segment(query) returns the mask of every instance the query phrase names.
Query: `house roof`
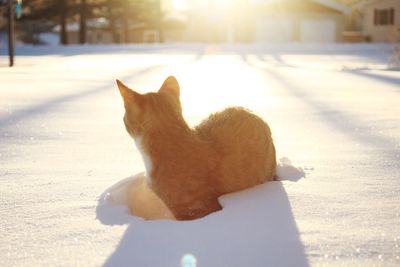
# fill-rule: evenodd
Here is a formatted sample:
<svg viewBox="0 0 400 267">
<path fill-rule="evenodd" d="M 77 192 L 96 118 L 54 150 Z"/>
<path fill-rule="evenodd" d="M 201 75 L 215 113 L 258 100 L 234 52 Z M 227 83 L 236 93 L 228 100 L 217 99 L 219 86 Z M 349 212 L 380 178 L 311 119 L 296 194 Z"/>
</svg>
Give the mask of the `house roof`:
<svg viewBox="0 0 400 267">
<path fill-rule="evenodd" d="M 306 4 L 315 4 L 332 10 L 341 13 L 346 14 L 350 13 L 351 9 L 348 7 L 333 0 L 252 0 L 253 5 L 254 4 L 267 5 L 271 4 L 282 5 L 286 4 L 288 6 Z"/>
<path fill-rule="evenodd" d="M 312 2 L 320 4 L 330 8 L 338 11 L 344 14 L 346 14 L 350 13 L 351 9 L 348 7 L 335 1 L 331 0 L 312 0 Z"/>
<path fill-rule="evenodd" d="M 385 2 L 381 0 L 362 0 L 364 1 L 360 1 L 354 4 L 353 7 L 360 9 L 364 8 L 364 7 L 377 3 L 381 2 L 379 3 Z"/>
<path fill-rule="evenodd" d="M 266 6 L 270 5 L 283 6 L 289 9 L 295 9 L 300 6 L 309 5 L 307 6 L 313 5 L 318 6 L 322 9 L 340 13 L 347 14 L 351 12 L 351 10 L 347 5 L 341 4 L 334 0 L 237 0 L 232 2 L 240 4 L 241 3 L 246 3 L 246 7 L 258 8 L 260 6 Z M 185 10 L 186 13 L 193 11 L 195 12 L 199 10 L 209 10 L 211 3 L 220 7 L 225 6 L 227 1 L 221 1 L 215 0 L 211 1 L 197 0 L 186 0 L 187 6 Z"/>
</svg>

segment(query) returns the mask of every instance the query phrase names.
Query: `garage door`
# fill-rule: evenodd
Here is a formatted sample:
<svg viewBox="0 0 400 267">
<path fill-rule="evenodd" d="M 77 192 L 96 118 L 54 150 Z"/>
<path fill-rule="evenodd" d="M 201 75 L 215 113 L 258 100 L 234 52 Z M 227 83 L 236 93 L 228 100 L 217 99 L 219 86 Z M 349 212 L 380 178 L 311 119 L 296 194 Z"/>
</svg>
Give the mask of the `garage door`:
<svg viewBox="0 0 400 267">
<path fill-rule="evenodd" d="M 324 43 L 335 42 L 336 38 L 336 29 L 335 22 L 331 20 L 304 20 L 301 22 L 301 26 L 300 37 L 302 42 L 311 43 L 309 42 L 320 43 Z"/>
<path fill-rule="evenodd" d="M 275 18 L 273 19 L 270 18 L 266 19 L 262 19 L 257 22 L 256 31 L 256 42 L 289 42 L 293 40 L 293 30 L 292 23 L 286 19 Z"/>
</svg>

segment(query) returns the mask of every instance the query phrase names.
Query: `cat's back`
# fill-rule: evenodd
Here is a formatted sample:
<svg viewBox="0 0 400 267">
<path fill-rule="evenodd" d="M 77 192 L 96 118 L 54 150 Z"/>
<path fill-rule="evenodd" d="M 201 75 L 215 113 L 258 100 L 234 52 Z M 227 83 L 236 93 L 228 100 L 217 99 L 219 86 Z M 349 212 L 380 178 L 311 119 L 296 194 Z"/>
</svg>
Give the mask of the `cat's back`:
<svg viewBox="0 0 400 267">
<path fill-rule="evenodd" d="M 238 107 L 228 108 L 220 112 L 212 114 L 195 129 L 200 138 L 208 142 L 218 153 L 220 160 L 219 162 L 218 185 L 216 185 L 221 193 L 227 193 L 241 190 L 272 179 L 275 174 L 276 164 L 275 149 L 273 143 L 269 126 L 259 117 L 245 109 Z"/>
<path fill-rule="evenodd" d="M 212 114 L 199 125 L 195 129 L 201 139 L 208 141 L 216 148 L 224 150 L 235 147 L 247 146 L 251 143 L 255 143 L 260 146 L 264 143 L 268 143 L 271 138 L 271 132 L 269 127 L 260 117 L 241 107 L 231 107 L 219 112 Z"/>
<path fill-rule="evenodd" d="M 219 112 L 215 113 L 211 115 L 199 125 L 196 128 L 197 132 L 203 137 L 209 139 L 216 139 L 224 137 L 231 138 L 239 138 L 244 136 L 248 136 L 260 134 L 264 134 L 271 135 L 270 130 L 268 126 L 261 118 L 247 110 L 241 107 L 231 107 Z"/>
</svg>

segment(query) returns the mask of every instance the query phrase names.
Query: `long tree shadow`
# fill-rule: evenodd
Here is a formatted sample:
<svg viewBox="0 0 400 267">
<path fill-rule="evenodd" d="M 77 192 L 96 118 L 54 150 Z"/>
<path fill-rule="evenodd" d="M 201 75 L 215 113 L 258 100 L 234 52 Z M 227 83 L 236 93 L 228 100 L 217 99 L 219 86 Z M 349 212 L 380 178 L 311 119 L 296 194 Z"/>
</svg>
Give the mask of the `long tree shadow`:
<svg viewBox="0 0 400 267">
<path fill-rule="evenodd" d="M 384 76 L 376 73 L 370 72 L 366 70 L 345 70 L 345 72 L 350 74 L 357 75 L 368 78 L 369 79 L 376 80 L 381 82 L 388 83 L 398 86 L 400 86 L 400 78 Z M 399 89 L 395 91 L 400 92 L 399 87 L 396 88 Z"/>
<path fill-rule="evenodd" d="M 322 102 L 308 93 L 306 89 L 302 88 L 301 85 L 293 83 L 290 79 L 283 77 L 273 66 L 265 66 L 261 67 L 252 63 L 252 62 L 248 60 L 248 55 L 244 54 L 241 54 L 242 60 L 252 67 L 260 70 L 267 74 L 269 78 L 273 79 L 282 85 L 282 87 L 293 96 L 305 103 L 312 108 L 321 119 L 323 121 L 328 123 L 343 133 L 347 134 L 358 141 L 381 150 L 383 154 L 391 159 L 398 159 L 398 154 L 396 151 L 392 150 L 383 151 L 383 148 L 393 148 L 398 146 L 396 140 L 390 138 L 379 134 L 379 132 L 371 130 L 372 128 L 364 124 L 347 112 L 338 109 L 331 106 L 327 103 Z M 257 56 L 260 61 L 264 58 L 260 56 Z"/>
<path fill-rule="evenodd" d="M 343 68 L 342 72 L 360 76 L 374 80 L 395 85 L 400 85 L 400 78 L 381 75 L 379 74 L 385 72 L 385 70 L 380 70 L 379 73 L 370 71 L 368 69 L 362 68 L 350 69 L 352 68 Z M 274 66 L 284 67 L 291 68 L 297 68 L 308 69 L 312 70 L 316 67 L 304 66 L 297 66 L 288 62 L 282 58 L 281 54 L 275 51 L 271 51 L 271 52 L 267 54 L 273 58 L 274 62 L 268 62 L 270 64 Z M 241 53 L 240 54 L 243 60 L 250 65 L 254 66 L 247 58 L 247 54 Z M 259 61 L 263 62 L 267 62 L 267 61 L 263 55 L 259 53 L 255 55 Z"/>
<path fill-rule="evenodd" d="M 281 182 L 270 182 L 242 192 L 224 196 L 220 198 L 223 210 L 194 221 L 145 221 L 133 216 L 120 216 L 110 213 L 104 215 L 104 209 L 97 207 L 97 217 L 105 224 L 129 224 L 127 229 L 117 247 L 104 264 L 106 266 L 179 266 L 185 255 L 192 255 L 200 266 L 309 266 L 287 195 Z M 120 217 L 120 221 L 114 219 Z"/>
<path fill-rule="evenodd" d="M 114 80 L 101 86 L 67 95 L 47 100 L 36 105 L 30 106 L 26 108 L 16 111 L 5 117 L 0 119 L 0 129 L 4 130 L 6 128 L 14 125 L 18 122 L 29 118 L 42 113 L 64 103 L 76 100 L 85 97 L 93 96 L 109 90 L 114 90 L 114 85 L 115 81 Z M 117 78 L 124 80 L 133 79 L 141 76 L 161 69 L 168 65 L 154 65 L 139 70 L 135 70 L 132 74 L 127 75 Z M 192 63 L 196 61 L 200 60 L 204 53 L 203 49 L 194 54 L 193 59 L 185 63 Z"/>
<path fill-rule="evenodd" d="M 16 123 L 20 121 L 39 114 L 45 111 L 50 110 L 55 107 L 67 102 L 72 101 L 84 97 L 92 96 L 114 88 L 111 84 L 115 82 L 113 81 L 102 86 L 79 92 L 59 97 L 54 98 L 26 108 L 16 111 L 12 113 L 8 116 L 4 118 L 0 119 L 0 127 L 3 129 Z M 140 76 L 155 70 L 162 67 L 162 65 L 156 65 L 158 66 L 153 66 L 134 72 L 133 74 L 126 77 L 122 77 L 122 79 L 126 78 L 126 79 Z"/>
</svg>

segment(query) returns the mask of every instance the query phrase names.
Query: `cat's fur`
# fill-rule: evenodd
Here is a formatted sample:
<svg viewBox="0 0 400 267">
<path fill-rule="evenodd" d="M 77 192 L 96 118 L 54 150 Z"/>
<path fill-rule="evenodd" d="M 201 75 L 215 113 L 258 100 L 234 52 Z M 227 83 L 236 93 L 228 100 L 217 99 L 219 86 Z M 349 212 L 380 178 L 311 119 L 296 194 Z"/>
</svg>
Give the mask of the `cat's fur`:
<svg viewBox="0 0 400 267">
<path fill-rule="evenodd" d="M 222 209 L 217 198 L 223 194 L 230 193 L 254 186 L 273 179 L 276 169 L 276 159 L 275 150 L 268 125 L 259 117 L 242 108 L 229 108 L 217 113 L 213 114 L 192 130 L 183 119 L 179 97 L 180 89 L 177 80 L 173 77 L 168 77 L 157 93 L 140 94 L 130 89 L 117 79 L 118 87 L 123 98 L 126 112 L 124 118 L 127 131 L 135 140 L 145 162 L 147 175 L 147 183 L 172 212 L 176 219 L 181 220 L 200 218 L 210 213 Z"/>
</svg>

